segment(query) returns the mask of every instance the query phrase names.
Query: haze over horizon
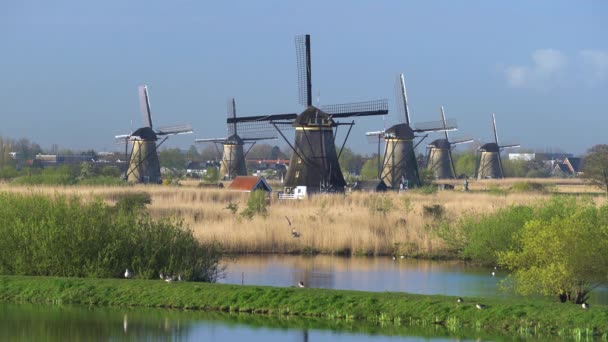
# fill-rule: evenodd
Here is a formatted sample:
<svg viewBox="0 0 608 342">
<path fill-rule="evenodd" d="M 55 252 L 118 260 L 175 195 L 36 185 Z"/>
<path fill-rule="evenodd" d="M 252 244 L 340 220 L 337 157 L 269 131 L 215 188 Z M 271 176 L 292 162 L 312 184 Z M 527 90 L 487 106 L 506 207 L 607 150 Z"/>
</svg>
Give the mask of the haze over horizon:
<svg viewBox="0 0 608 342">
<path fill-rule="evenodd" d="M 401 120 L 394 109 L 394 78 L 399 73 L 405 73 L 410 112 L 414 123 L 439 120 L 439 107 L 444 104 L 447 117 L 456 119 L 460 130 L 452 136 L 468 135 L 487 143 L 492 139 L 491 114 L 496 112 L 500 142 L 521 144 L 523 149 L 563 151 L 580 155 L 595 144 L 607 143 L 605 127 L 608 122 L 604 102 L 608 89 L 607 1 L 520 1 L 500 2 L 474 1 L 460 2 L 440 1 L 418 2 L 314 1 L 291 3 L 280 1 L 167 2 L 110 0 L 99 2 L 25 0 L 0 4 L 0 36 L 3 46 L 0 62 L 0 136 L 14 139 L 27 138 L 47 148 L 54 144 L 70 149 L 121 150 L 114 142 L 114 135 L 127 133 L 142 125 L 136 86 L 148 84 L 155 126 L 191 123 L 195 134 L 171 137 L 165 146 L 187 148 L 198 138 L 226 136 L 226 99 L 236 97 L 238 116 L 299 112 L 294 36 L 311 33 L 313 95 L 317 104 L 345 103 L 388 98 L 392 108 L 385 121 L 380 117 L 358 118 L 346 145 L 359 153 L 374 153 L 376 146 L 367 142 L 364 132 L 380 130 Z M 280 138 L 276 145 L 287 146 Z"/>
</svg>

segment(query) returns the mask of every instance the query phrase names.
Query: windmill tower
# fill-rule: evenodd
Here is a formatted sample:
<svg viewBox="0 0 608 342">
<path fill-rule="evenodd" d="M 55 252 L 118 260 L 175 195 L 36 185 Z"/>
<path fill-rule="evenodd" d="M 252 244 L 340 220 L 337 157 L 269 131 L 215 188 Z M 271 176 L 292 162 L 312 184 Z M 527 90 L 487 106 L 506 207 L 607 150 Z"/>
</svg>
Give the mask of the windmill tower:
<svg viewBox="0 0 608 342">
<path fill-rule="evenodd" d="M 151 110 L 147 86 L 143 85 L 138 88 L 139 94 L 140 107 L 144 120 L 145 126 L 140 128 L 129 134 L 116 136 L 117 140 L 124 141 L 125 145 L 125 153 L 127 154 L 129 141 L 132 146 L 127 169 L 124 177 L 130 182 L 141 183 L 161 183 L 162 180 L 157 150 L 167 139 L 171 135 L 192 133 L 192 129 L 191 125 L 174 126 L 159 128 L 155 130 L 153 127 Z M 156 142 L 164 136 L 160 143 Z"/>
<path fill-rule="evenodd" d="M 416 137 L 415 133 L 434 132 L 457 129 L 455 123 L 433 122 L 425 123 L 412 128 L 410 118 L 405 84 L 404 75 L 400 74 L 397 80 L 396 88 L 397 92 L 397 108 L 402 116 L 403 122 L 388 128 L 384 133 L 385 144 L 386 143 L 383 162 L 381 178 L 386 184 L 394 189 L 398 189 L 405 186 L 410 187 L 416 187 L 421 185 L 418 163 L 416 158 L 415 149 L 423 140 L 428 134 L 424 136 L 415 146 L 414 141 Z"/>
<path fill-rule="evenodd" d="M 293 153 L 284 183 L 286 192 L 290 193 L 297 186 L 307 186 L 307 192 L 334 191 L 343 191 L 346 184 L 338 160 L 354 121 L 350 123 L 339 123 L 334 119 L 358 116 L 383 115 L 388 113 L 388 106 L 385 100 L 325 106 L 318 108 L 312 105 L 311 57 L 310 44 L 310 35 L 296 37 L 296 51 L 298 68 L 299 102 L 306 108 L 299 114 L 294 113 L 246 117 L 228 119 L 228 123 L 239 123 L 245 125 L 263 122 L 275 128 L 291 148 Z M 349 125 L 349 129 L 345 140 L 339 152 L 336 151 L 334 131 L 341 125 Z M 294 144 L 290 143 L 279 126 L 288 127 L 295 129 L 295 135 Z"/>
<path fill-rule="evenodd" d="M 495 113 L 492 114 L 493 120 L 494 143 L 487 143 L 478 148 L 478 152 L 476 177 L 477 179 L 496 178 L 504 178 L 504 171 L 500 155 L 501 149 L 519 147 L 519 144 L 505 145 L 500 145 L 498 141 Z"/>
<path fill-rule="evenodd" d="M 445 129 L 444 131 L 445 139 L 437 139 L 431 142 L 427 147 L 428 152 L 427 155 L 427 168 L 432 171 L 436 179 L 452 179 L 456 178 L 456 173 L 451 151 L 456 145 L 468 143 L 473 141 L 473 139 L 459 139 L 451 142 L 448 135 L 447 124 L 443 106 L 441 106 L 441 114 L 443 126 Z"/>
<path fill-rule="evenodd" d="M 236 121 L 228 125 L 228 137 L 224 138 L 218 138 L 196 139 L 195 142 L 200 143 L 210 142 L 223 145 L 222 161 L 220 165 L 220 175 L 227 180 L 235 178 L 237 176 L 246 176 L 247 172 L 245 158 L 248 153 L 257 141 L 276 139 L 276 136 L 268 137 L 241 137 L 238 135 Z M 234 97 L 228 101 L 228 118 L 236 119 L 236 103 Z M 246 143 L 253 143 L 246 152 L 244 149 Z"/>
</svg>

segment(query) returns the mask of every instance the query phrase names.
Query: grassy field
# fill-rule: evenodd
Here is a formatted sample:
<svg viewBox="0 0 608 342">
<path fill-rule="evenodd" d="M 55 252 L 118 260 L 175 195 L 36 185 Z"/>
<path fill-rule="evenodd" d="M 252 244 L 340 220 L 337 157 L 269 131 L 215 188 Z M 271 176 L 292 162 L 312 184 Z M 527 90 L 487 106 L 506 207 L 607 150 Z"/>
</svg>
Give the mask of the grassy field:
<svg viewBox="0 0 608 342">
<path fill-rule="evenodd" d="M 429 194 L 421 192 L 389 193 L 384 194 L 350 193 L 343 195 L 320 195 L 299 201 L 278 201 L 274 195 L 268 201 L 268 214 L 247 219 L 238 214 L 246 207 L 248 194 L 219 189 L 198 188 L 194 183 L 186 183 L 182 186 L 168 186 L 144 185 L 113 187 L 96 187 L 78 186 L 33 188 L 4 185 L 0 186 L 0 191 L 5 191 L 79 194 L 87 199 L 98 195 L 112 204 L 123 192 L 145 192 L 151 194 L 152 202 L 148 207 L 153 217 L 179 216 L 194 232 L 195 236 L 204 242 L 220 241 L 228 253 L 339 253 L 347 255 L 384 255 L 397 254 L 410 256 L 439 257 L 445 256 L 445 245 L 434 233 L 435 224 L 440 220 L 454 221 L 465 215 L 476 215 L 493 211 L 514 204 L 529 204 L 549 198 L 554 191 L 596 194 L 595 190 L 578 180 L 537 180 L 543 185 L 541 191 L 518 191 L 512 190 L 522 179 L 499 180 L 470 181 L 470 192 L 454 191 L 441 191 Z M 294 239 L 291 234 L 292 227 L 302 235 Z M 602 196 L 596 196 L 595 201 L 603 203 L 607 200 Z M 236 212 L 227 209 L 231 203 Z M 286 217 L 293 223 L 289 227 Z"/>
<path fill-rule="evenodd" d="M 167 283 L 159 280 L 90 279 L 74 278 L 0 276 L 0 300 L 8 302 L 20 302 L 117 306 L 160 307 L 199 310 L 256 313 L 283 316 L 313 316 L 330 320 L 371 321 L 385 325 L 430 325 L 444 326 L 449 329 L 472 328 L 479 330 L 518 333 L 529 333 L 559 335 L 566 337 L 608 336 L 608 306 L 595 306 L 585 311 L 577 305 L 531 300 L 464 298 L 464 303 L 457 303 L 456 297 L 415 295 L 403 293 L 382 293 L 318 289 L 281 288 L 184 282 Z M 476 302 L 488 306 L 481 310 L 475 307 Z"/>
</svg>

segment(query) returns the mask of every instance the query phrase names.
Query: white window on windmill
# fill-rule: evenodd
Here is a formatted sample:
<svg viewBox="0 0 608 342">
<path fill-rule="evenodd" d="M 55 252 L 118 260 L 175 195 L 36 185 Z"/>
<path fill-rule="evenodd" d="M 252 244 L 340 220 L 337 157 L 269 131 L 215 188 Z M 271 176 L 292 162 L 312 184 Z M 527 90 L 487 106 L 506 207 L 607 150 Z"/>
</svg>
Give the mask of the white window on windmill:
<svg viewBox="0 0 608 342">
<path fill-rule="evenodd" d="M 301 164 L 302 163 L 302 159 L 298 157 L 297 162 L 299 164 Z"/>
<path fill-rule="evenodd" d="M 299 178 L 300 172 L 301 171 L 296 171 L 295 176 L 295 178 Z"/>
</svg>

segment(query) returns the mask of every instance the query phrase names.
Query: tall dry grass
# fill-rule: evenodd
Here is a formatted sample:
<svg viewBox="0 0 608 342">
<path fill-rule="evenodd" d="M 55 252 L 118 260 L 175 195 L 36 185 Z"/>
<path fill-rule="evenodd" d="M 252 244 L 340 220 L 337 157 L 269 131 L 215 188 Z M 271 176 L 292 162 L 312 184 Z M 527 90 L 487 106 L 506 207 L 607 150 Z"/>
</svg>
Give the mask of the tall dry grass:
<svg viewBox="0 0 608 342">
<path fill-rule="evenodd" d="M 432 194 L 425 194 L 412 192 L 379 194 L 357 193 L 342 195 L 318 195 L 301 201 L 279 201 L 273 196 L 269 201 L 267 217 L 255 216 L 250 220 L 238 215 L 246 206 L 248 194 L 220 189 L 205 189 L 190 185 L 177 187 L 172 186 L 141 185 L 117 187 L 76 186 L 60 187 L 29 187 L 11 186 L 0 184 L 0 191 L 25 192 L 34 192 L 46 194 L 63 193 L 77 194 L 86 199 L 99 196 L 110 203 L 115 202 L 119 195 L 126 192 L 145 192 L 151 194 L 152 202 L 148 207 L 152 217 L 179 216 L 201 241 L 208 242 L 216 240 L 222 243 L 226 251 L 237 253 L 300 253 L 312 252 L 385 255 L 394 253 L 412 256 L 421 255 L 442 255 L 445 251 L 443 242 L 433 232 L 437 218 L 429 215 L 427 207 L 438 206 L 444 210 L 441 219 L 453 221 L 465 215 L 476 215 L 493 211 L 512 204 L 529 204 L 549 197 L 551 195 L 538 193 L 510 193 L 503 195 L 475 192 L 443 191 Z M 480 181 L 484 184 L 498 184 L 506 189 L 509 183 L 497 181 Z M 226 207 L 230 204 L 236 204 L 238 211 L 234 213 Z M 298 238 L 292 237 L 291 232 L 292 227 L 302 235 Z M 380 203 L 380 210 L 371 209 L 373 203 Z M 596 197 L 598 203 L 606 200 L 602 197 Z M 291 228 L 286 217 L 292 222 Z M 580 186 L 579 182 L 571 186 Z"/>
</svg>

